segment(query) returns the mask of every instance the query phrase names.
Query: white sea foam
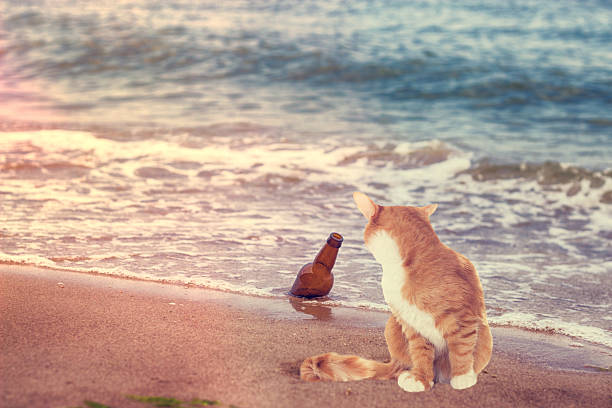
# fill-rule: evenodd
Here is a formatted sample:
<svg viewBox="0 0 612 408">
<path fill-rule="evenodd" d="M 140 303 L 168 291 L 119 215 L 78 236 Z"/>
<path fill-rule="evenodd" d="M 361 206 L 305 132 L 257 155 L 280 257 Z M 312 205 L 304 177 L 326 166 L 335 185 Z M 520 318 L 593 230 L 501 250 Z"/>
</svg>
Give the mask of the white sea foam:
<svg viewBox="0 0 612 408">
<path fill-rule="evenodd" d="M 43 267 L 47 267 L 64 270 L 85 273 L 99 273 L 113 276 L 133 278 L 151 281 L 179 284 L 186 284 L 200 286 L 213 289 L 262 297 L 274 297 L 285 296 L 279 294 L 276 287 L 262 287 L 252 286 L 258 282 L 254 280 L 244 282 L 240 284 L 235 284 L 222 280 L 203 277 L 182 278 L 175 275 L 162 276 L 123 270 L 116 268 L 81 268 L 65 266 L 58 267 L 56 263 L 43 257 L 33 255 L 21 256 L 9 255 L 0 253 L 0 263 L 13 263 Z M 606 330 L 596 327 L 567 322 L 560 319 L 548 317 L 544 318 L 529 313 L 515 312 L 509 312 L 499 316 L 488 316 L 489 323 L 496 325 L 506 325 L 519 328 L 549 331 L 612 347 L 612 335 Z M 332 299 L 321 302 L 320 300 L 310 300 L 319 305 L 361 308 L 386 312 L 391 312 L 387 304 L 367 301 L 336 300 Z"/>
<path fill-rule="evenodd" d="M 528 313 L 514 312 L 510 312 L 497 317 L 492 317 L 488 319 L 492 324 L 503 325 L 507 325 L 530 329 L 550 331 L 557 333 L 579 338 L 612 347 L 612 335 L 607 331 L 597 327 L 583 325 L 570 323 L 554 318 L 542 318 Z"/>
<path fill-rule="evenodd" d="M 40 267 L 80 273 L 89 273 L 136 279 L 147 281 L 199 286 L 212 289 L 255 296 L 266 297 L 278 297 L 278 294 L 274 293 L 274 288 L 269 287 L 259 288 L 254 286 L 241 284 L 235 284 L 222 280 L 218 280 L 206 277 L 197 277 L 187 278 L 174 275 L 161 275 L 136 272 L 119 268 L 113 268 L 95 267 L 89 268 L 65 266 L 61 266 L 50 260 L 42 257 L 29 255 L 25 256 L 11 255 L 0 253 L 0 264 L 15 264 L 19 265 Z M 257 283 L 255 281 L 244 283 Z"/>
</svg>

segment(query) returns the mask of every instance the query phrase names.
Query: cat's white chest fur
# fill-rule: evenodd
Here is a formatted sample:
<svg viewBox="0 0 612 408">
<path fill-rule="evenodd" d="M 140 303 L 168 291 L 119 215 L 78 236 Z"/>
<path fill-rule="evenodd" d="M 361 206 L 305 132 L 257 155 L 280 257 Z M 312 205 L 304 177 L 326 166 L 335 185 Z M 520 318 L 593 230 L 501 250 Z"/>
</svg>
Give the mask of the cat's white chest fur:
<svg viewBox="0 0 612 408">
<path fill-rule="evenodd" d="M 431 342 L 434 346 L 437 354 L 446 349 L 446 342 L 442 334 L 435 326 L 435 322 L 432 315 L 420 309 L 402 296 L 402 290 L 406 282 L 406 273 L 403 266 L 403 261 L 398 246 L 393 238 L 385 231 L 379 231 L 369 238 L 367 246 L 377 260 L 382 266 L 383 270 L 382 285 L 383 293 L 386 301 L 391 308 L 394 314 L 420 334 Z"/>
</svg>

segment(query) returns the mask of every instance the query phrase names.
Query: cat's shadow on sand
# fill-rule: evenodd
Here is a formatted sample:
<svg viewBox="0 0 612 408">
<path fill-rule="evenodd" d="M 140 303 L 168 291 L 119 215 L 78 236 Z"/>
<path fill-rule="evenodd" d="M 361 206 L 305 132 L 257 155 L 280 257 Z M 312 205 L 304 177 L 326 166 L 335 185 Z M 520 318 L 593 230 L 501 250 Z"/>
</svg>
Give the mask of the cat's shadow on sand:
<svg viewBox="0 0 612 408">
<path fill-rule="evenodd" d="M 330 306 L 326 306 L 322 304 L 317 301 L 300 297 L 289 295 L 288 300 L 291 305 L 296 312 L 307 315 L 313 316 L 315 319 L 324 321 L 333 320 L 333 315 L 332 309 Z M 320 299 L 324 300 L 328 298 L 324 297 Z"/>
</svg>

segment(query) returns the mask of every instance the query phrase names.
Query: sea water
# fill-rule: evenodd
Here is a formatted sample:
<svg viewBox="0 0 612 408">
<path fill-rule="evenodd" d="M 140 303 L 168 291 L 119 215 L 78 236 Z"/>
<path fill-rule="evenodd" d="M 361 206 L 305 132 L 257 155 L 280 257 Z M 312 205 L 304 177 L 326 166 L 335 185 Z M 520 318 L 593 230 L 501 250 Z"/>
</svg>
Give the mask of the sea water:
<svg viewBox="0 0 612 408">
<path fill-rule="evenodd" d="M 364 191 L 382 205 L 440 205 L 431 222 L 443 242 L 469 257 L 478 270 L 485 292 L 489 318 L 494 323 L 554 330 L 612 347 L 612 48 L 611 4 L 601 1 L 335 1 L 41 1 L 0 1 L 0 261 L 192 284 L 262 296 L 285 297 L 301 265 L 310 262 L 332 230 L 345 237 L 334 271 L 336 283 L 326 303 L 385 309 L 380 283 L 381 269 L 361 242 L 365 220 L 352 203 L 352 191 Z"/>
</svg>

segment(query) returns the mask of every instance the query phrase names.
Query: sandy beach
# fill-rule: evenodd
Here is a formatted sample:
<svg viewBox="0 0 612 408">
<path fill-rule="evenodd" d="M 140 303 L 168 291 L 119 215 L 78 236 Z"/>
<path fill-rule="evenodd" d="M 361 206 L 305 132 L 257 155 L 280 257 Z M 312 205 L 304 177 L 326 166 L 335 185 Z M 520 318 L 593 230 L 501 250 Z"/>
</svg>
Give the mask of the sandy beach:
<svg viewBox="0 0 612 408">
<path fill-rule="evenodd" d="M 386 314 L 355 309 L 320 307 L 316 303 L 240 296 L 198 288 L 16 266 L 0 266 L 0 406 L 8 408 L 27 407 L 84 407 L 84 401 L 94 401 L 112 407 L 141 407 L 150 405 L 128 399 L 126 395 L 166 397 L 188 401 L 195 398 L 221 401 L 223 406 L 252 407 L 389 407 L 432 406 L 559 407 L 608 407 L 612 405 L 612 374 L 587 367 L 593 365 L 609 367 L 612 357 L 608 349 L 586 345 L 577 348 L 575 341 L 562 336 L 532 333 L 506 328 L 494 328 L 495 354 L 474 388 L 457 392 L 448 385 L 439 384 L 430 392 L 414 394 L 404 392 L 392 381 L 368 381 L 345 383 L 306 383 L 299 380 L 298 367 L 304 357 L 329 351 L 351 353 L 382 360 L 388 358 L 382 331 Z"/>
<path fill-rule="evenodd" d="M 213 404 L 226 408 L 361 407 L 612 407 L 612 53 L 603 45 L 612 43 L 612 1 L 420 1 L 320 0 L 248 1 L 124 0 L 118 1 L 0 0 L 0 408 L 194 408 Z M 442 244 L 468 258 L 477 271 L 494 342 L 492 359 L 473 387 L 459 391 L 443 383 L 424 393 L 405 393 L 395 381 L 330 382 L 308 383 L 300 379 L 299 368 L 304 359 L 329 352 L 389 361 L 384 329 L 389 314 L 386 299 L 406 297 L 400 274 L 391 274 L 385 297 L 381 283 L 384 269 L 364 240 L 368 222 L 352 197 L 358 190 L 383 207 L 408 206 L 429 208 L 430 223 Z M 326 299 L 308 300 L 288 295 L 302 265 L 313 262 L 332 232 L 343 237 L 333 268 L 334 284 Z M 398 247 L 403 264 L 429 270 L 446 256 L 407 243 L 411 232 L 402 228 L 405 213 L 385 210 L 379 226 L 392 238 L 383 251 Z M 414 292 L 430 299 L 463 299 L 474 307 L 473 279 L 464 272 L 459 274 L 473 288 L 443 287 L 457 277 L 441 272 L 438 292 L 414 279 Z M 443 313 L 466 307 L 446 304 Z"/>
</svg>

